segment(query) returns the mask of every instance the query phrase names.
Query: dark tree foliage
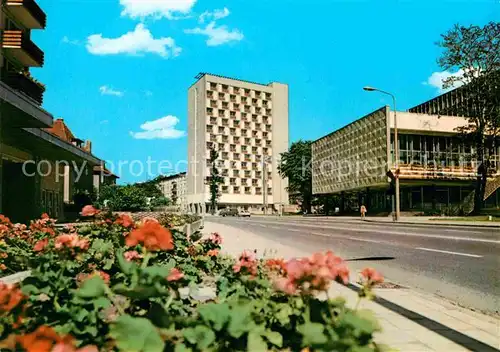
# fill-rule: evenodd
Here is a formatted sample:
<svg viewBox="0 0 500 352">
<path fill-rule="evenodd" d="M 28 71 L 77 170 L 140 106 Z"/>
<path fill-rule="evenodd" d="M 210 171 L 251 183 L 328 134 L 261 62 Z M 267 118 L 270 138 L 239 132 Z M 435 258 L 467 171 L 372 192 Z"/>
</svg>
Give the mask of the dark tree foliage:
<svg viewBox="0 0 500 352">
<path fill-rule="evenodd" d="M 278 170 L 282 178 L 288 178 L 288 190 L 291 199 L 295 199 L 301 206 L 302 211 L 309 213 L 311 212 L 312 195 L 312 183 L 311 160 L 311 150 L 312 142 L 300 140 L 293 143 L 288 151 L 281 154 L 281 161 L 278 167 Z"/>
<path fill-rule="evenodd" d="M 209 161 L 210 165 L 210 176 L 206 176 L 206 182 L 209 186 L 210 194 L 211 214 L 214 215 L 217 207 L 218 200 L 220 197 L 220 186 L 224 181 L 219 172 L 217 163 L 219 155 L 218 151 L 212 146 L 210 150 L 210 157 Z"/>
<path fill-rule="evenodd" d="M 500 22 L 490 22 L 483 26 L 472 25 L 467 27 L 456 25 L 446 33 L 442 35 L 442 41 L 437 44 L 444 49 L 438 61 L 441 67 L 446 70 L 453 70 L 459 73 L 444 80 L 443 88 L 449 88 L 462 84 L 463 86 L 456 92 L 461 96 L 460 101 L 454 104 L 449 110 L 444 112 L 468 117 L 468 125 L 459 130 L 465 138 L 472 142 L 475 148 L 475 157 L 478 162 L 476 187 L 474 205 L 474 212 L 478 214 L 484 203 L 485 188 L 490 171 L 490 163 L 491 151 L 497 146 L 500 128 Z"/>
</svg>

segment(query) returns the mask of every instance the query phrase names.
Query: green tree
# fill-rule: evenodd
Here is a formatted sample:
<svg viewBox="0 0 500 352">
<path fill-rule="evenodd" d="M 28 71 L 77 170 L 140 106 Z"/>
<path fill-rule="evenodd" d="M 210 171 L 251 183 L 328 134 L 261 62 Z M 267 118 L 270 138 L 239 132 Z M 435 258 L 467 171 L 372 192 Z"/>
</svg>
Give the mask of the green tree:
<svg viewBox="0 0 500 352">
<path fill-rule="evenodd" d="M 282 178 L 288 178 L 288 190 L 291 199 L 296 199 L 301 205 L 301 210 L 304 212 L 311 213 L 312 195 L 312 184 L 311 161 L 311 150 L 312 142 L 300 140 L 293 143 L 288 151 L 281 154 L 281 159 L 278 170 Z"/>
<path fill-rule="evenodd" d="M 214 216 L 217 205 L 218 200 L 220 197 L 220 189 L 219 191 L 220 186 L 224 181 L 219 172 L 217 163 L 219 155 L 218 151 L 212 146 L 210 150 L 210 157 L 209 161 L 210 165 L 210 176 L 207 176 L 206 181 L 209 186 L 210 193 L 211 214 Z"/>
<path fill-rule="evenodd" d="M 449 88 L 461 84 L 465 86 L 459 89 L 463 97 L 463 101 L 454 105 L 451 109 L 454 115 L 464 116 L 468 117 L 468 125 L 460 130 L 464 137 L 474 145 L 477 164 L 477 175 L 474 206 L 474 212 L 477 213 L 483 208 L 485 189 L 490 166 L 490 152 L 496 145 L 499 134 L 500 120 L 500 22 L 490 22 L 482 27 L 473 25 L 467 27 L 456 25 L 446 33 L 442 35 L 442 41 L 437 44 L 444 50 L 438 62 L 444 70 L 455 70 L 458 74 L 445 79 L 443 83 L 443 88 Z"/>
</svg>

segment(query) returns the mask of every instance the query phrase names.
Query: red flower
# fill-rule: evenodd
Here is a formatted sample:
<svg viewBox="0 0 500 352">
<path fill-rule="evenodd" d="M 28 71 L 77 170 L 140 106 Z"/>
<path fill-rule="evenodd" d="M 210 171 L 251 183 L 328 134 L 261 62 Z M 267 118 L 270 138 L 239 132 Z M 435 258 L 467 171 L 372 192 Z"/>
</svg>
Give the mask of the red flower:
<svg viewBox="0 0 500 352">
<path fill-rule="evenodd" d="M 382 283 L 384 280 L 383 276 L 373 268 L 366 268 L 361 272 L 361 276 L 371 285 Z"/>
<path fill-rule="evenodd" d="M 8 225 L 12 225 L 12 224 L 9 218 L 1 214 L 0 215 L 0 223 L 3 224 Z"/>
<path fill-rule="evenodd" d="M 218 256 L 219 254 L 219 250 L 215 249 L 211 250 L 210 249 L 207 253 L 207 256 L 214 257 Z"/>
<path fill-rule="evenodd" d="M 264 265 L 271 271 L 275 271 L 279 273 L 285 273 L 286 271 L 286 264 L 284 260 L 282 259 L 267 259 Z"/>
<path fill-rule="evenodd" d="M 33 251 L 38 252 L 43 251 L 46 246 L 48 245 L 50 239 L 46 238 L 45 239 L 39 240 L 35 245 L 33 249 Z"/>
<path fill-rule="evenodd" d="M 130 228 L 134 227 L 135 223 L 132 218 L 128 215 L 126 214 L 122 214 L 115 220 L 115 224 L 120 225 L 126 228 Z"/>
<path fill-rule="evenodd" d="M 40 326 L 33 332 L 16 338 L 17 342 L 21 345 L 26 352 L 99 352 L 96 346 L 88 346 L 78 349 L 74 346 L 74 339 L 69 335 L 63 337 L 59 336 L 53 328 L 46 326 Z"/>
<path fill-rule="evenodd" d="M 141 244 L 150 251 L 167 250 L 171 250 L 174 248 L 172 236 L 170 231 L 162 226 L 157 221 L 147 220 L 138 228 L 131 231 L 126 238 L 126 246 L 132 247 Z"/>
<path fill-rule="evenodd" d="M 43 213 L 41 216 L 41 219 L 46 220 L 46 219 L 50 219 L 50 217 L 47 213 Z"/>
<path fill-rule="evenodd" d="M 99 213 L 99 211 L 91 205 L 86 205 L 82 210 L 81 214 L 85 217 L 89 217 L 94 216 Z"/>
<path fill-rule="evenodd" d="M 55 248 L 58 249 L 67 248 L 74 249 L 78 248 L 82 250 L 87 250 L 89 247 L 89 242 L 87 239 L 81 238 L 76 234 L 62 234 L 55 239 Z"/>
<path fill-rule="evenodd" d="M 257 276 L 258 263 L 255 256 L 255 253 L 246 250 L 240 255 L 239 260 L 233 267 L 233 272 L 238 273 L 242 271 L 246 271 L 248 273 L 253 276 Z"/>
<path fill-rule="evenodd" d="M 177 281 L 183 278 L 184 276 L 184 275 L 181 271 L 176 268 L 173 268 L 167 277 L 167 280 L 171 282 L 173 281 Z"/>
<path fill-rule="evenodd" d="M 124 255 L 125 259 L 130 262 L 131 261 L 142 258 L 142 255 L 140 254 L 136 251 L 128 251 L 124 253 Z"/>
<path fill-rule="evenodd" d="M 21 302 L 22 302 L 27 298 L 22 293 L 20 289 L 13 285 L 8 285 L 0 281 L 0 315 L 11 312 L 15 308 L 19 306 Z"/>
<path fill-rule="evenodd" d="M 110 275 L 102 271 L 96 271 L 94 272 L 89 274 L 81 273 L 77 275 L 76 280 L 81 283 L 97 275 L 101 277 L 106 284 L 109 284 L 110 280 Z"/>
</svg>

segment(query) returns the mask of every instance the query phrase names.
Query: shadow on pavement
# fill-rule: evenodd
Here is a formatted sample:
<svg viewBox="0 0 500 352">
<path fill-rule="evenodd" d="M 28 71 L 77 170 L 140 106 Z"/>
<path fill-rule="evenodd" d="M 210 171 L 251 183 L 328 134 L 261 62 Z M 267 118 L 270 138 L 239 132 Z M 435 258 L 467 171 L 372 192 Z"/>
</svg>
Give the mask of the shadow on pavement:
<svg viewBox="0 0 500 352">
<path fill-rule="evenodd" d="M 440 323 L 426 317 L 380 297 L 375 297 L 374 301 L 384 307 L 407 318 L 424 327 L 448 339 L 453 342 L 471 350 L 471 351 L 486 352 L 498 352 L 499 350 L 491 346 L 455 330 L 452 329 Z M 360 288 L 352 284 L 345 285 L 354 291 L 358 292 Z"/>
</svg>

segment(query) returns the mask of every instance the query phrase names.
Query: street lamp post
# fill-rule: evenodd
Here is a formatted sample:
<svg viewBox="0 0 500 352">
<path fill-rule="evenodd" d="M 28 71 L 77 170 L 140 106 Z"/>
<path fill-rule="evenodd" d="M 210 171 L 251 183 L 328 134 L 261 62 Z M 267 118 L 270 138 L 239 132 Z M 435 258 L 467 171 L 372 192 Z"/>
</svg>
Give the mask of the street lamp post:
<svg viewBox="0 0 500 352">
<path fill-rule="evenodd" d="M 397 116 L 396 103 L 396 99 L 394 95 L 390 93 L 370 86 L 367 86 L 362 89 L 369 92 L 376 91 L 391 96 L 393 101 L 394 115 L 394 150 L 395 160 L 394 164 L 395 168 L 395 172 L 394 176 L 395 182 L 395 220 L 398 221 L 400 220 L 400 195 L 399 172 L 399 152 L 398 133 Z"/>
</svg>

